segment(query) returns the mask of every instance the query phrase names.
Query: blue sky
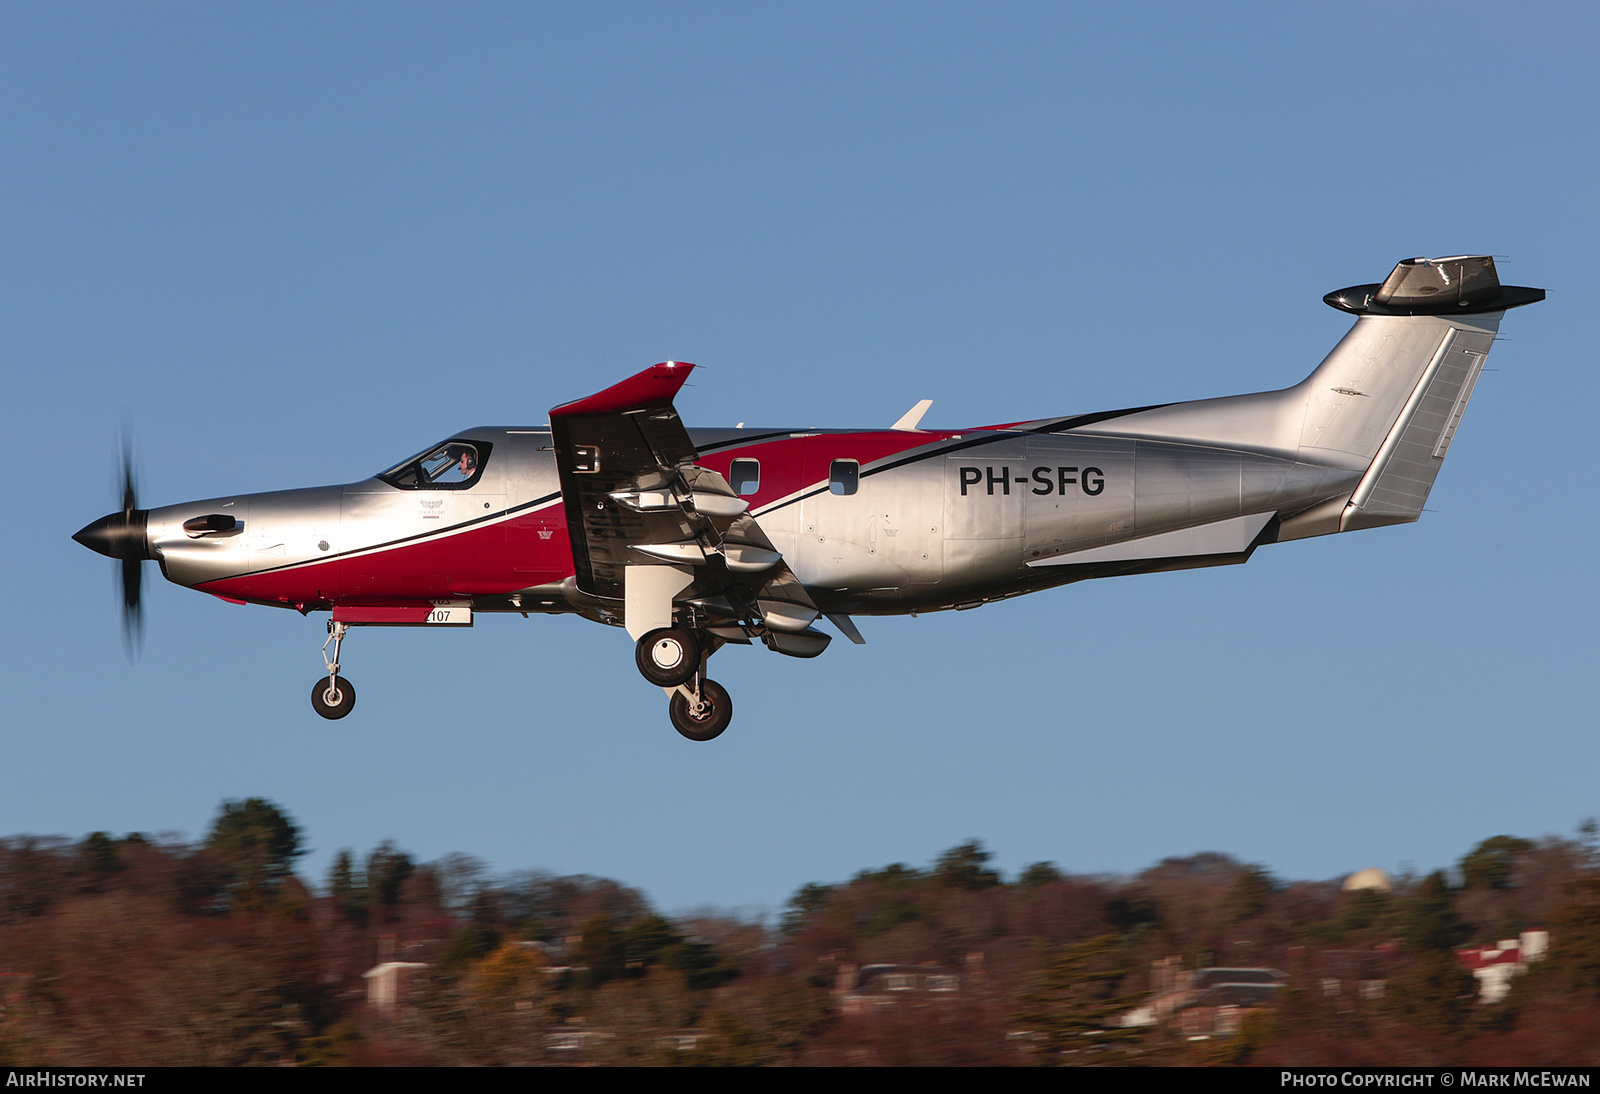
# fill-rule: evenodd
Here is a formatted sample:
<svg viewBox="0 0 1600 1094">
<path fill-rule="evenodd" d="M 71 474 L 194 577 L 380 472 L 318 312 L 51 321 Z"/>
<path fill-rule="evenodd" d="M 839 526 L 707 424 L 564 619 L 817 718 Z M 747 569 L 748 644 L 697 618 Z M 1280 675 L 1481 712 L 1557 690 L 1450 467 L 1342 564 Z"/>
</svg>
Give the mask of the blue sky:
<svg viewBox="0 0 1600 1094">
<path fill-rule="evenodd" d="M 0 8 L 0 330 L 16 477 L 4 518 L 5 696 L 0 833 L 203 832 L 223 798 L 271 797 L 307 828 L 317 880 L 336 850 L 392 839 L 422 859 L 465 850 L 497 868 L 599 873 L 641 887 L 662 906 L 778 906 L 799 886 L 982 839 L 1009 873 L 1040 859 L 1080 872 L 1134 872 L 1165 856 L 1217 849 L 1297 879 L 1447 865 L 1488 835 L 1564 833 L 1598 812 L 1591 445 L 1597 385 L 1586 304 L 1597 288 L 1595 11 L 1583 5 L 1369 5 L 89 4 Z M 1088 583 L 962 613 L 861 621 L 868 642 L 803 662 L 737 648 L 717 658 L 738 710 L 732 730 L 707 747 L 678 739 L 621 632 L 572 619 L 487 618 L 466 633 L 364 628 L 344 648 L 359 709 L 333 724 L 310 712 L 323 619 L 228 604 L 147 578 L 147 651 L 135 667 L 121 653 L 108 564 L 67 537 L 112 507 L 116 433 L 125 415 L 137 437 L 143 504 L 360 479 L 467 425 L 542 423 L 546 410 L 668 357 L 703 366 L 677 403 L 691 425 L 879 426 L 932 397 L 926 425 L 955 427 L 1287 386 L 1305 376 L 1349 326 L 1320 295 L 1383 276 L 1400 257 L 1491 251 L 1506 281 L 1549 288 L 1548 302 L 1510 315 L 1421 523 L 1262 549 L 1248 566 Z"/>
</svg>

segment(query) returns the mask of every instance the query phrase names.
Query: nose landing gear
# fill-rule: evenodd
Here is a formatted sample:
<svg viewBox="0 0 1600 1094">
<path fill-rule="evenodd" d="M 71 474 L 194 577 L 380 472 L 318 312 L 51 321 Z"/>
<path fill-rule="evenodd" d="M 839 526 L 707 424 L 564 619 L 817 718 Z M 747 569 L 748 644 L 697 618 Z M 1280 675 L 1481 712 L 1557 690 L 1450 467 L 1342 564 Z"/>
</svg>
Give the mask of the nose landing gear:
<svg viewBox="0 0 1600 1094">
<path fill-rule="evenodd" d="M 342 718 L 352 711 L 356 699 L 355 690 L 349 681 L 339 676 L 339 656 L 342 643 L 348 629 L 348 623 L 329 621 L 328 626 L 328 639 L 323 643 L 322 652 L 328 671 L 327 678 L 317 681 L 312 690 L 311 700 L 314 710 L 322 717 L 332 720 Z M 333 655 L 329 657 L 327 648 L 330 642 L 333 646 Z"/>
<path fill-rule="evenodd" d="M 353 709 L 356 697 L 354 687 L 348 680 L 335 676 L 331 676 L 324 680 L 318 680 L 312 690 L 311 700 L 314 710 L 323 717 L 332 720 L 344 717 Z"/>
</svg>

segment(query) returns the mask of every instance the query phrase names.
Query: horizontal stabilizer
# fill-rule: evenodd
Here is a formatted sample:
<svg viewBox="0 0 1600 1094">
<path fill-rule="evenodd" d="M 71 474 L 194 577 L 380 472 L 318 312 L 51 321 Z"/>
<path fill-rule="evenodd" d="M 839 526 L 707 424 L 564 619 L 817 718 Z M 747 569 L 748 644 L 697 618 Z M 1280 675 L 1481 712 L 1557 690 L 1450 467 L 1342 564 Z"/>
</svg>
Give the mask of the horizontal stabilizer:
<svg viewBox="0 0 1600 1094">
<path fill-rule="evenodd" d="M 1500 311 L 1541 301 L 1546 297 L 1543 289 L 1501 285 L 1492 256 L 1455 256 L 1438 259 L 1416 258 L 1401 261 L 1382 284 L 1354 286 L 1327 294 L 1323 301 L 1340 310 L 1363 315 L 1467 315 Z"/>
</svg>

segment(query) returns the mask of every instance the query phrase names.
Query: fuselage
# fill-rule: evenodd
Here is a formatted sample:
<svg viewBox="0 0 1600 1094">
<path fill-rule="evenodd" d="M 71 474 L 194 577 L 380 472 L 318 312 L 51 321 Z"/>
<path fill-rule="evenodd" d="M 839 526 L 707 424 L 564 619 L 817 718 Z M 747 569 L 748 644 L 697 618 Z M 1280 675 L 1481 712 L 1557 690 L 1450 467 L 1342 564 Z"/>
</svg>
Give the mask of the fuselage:
<svg viewBox="0 0 1600 1094">
<path fill-rule="evenodd" d="M 965 431 L 691 430 L 701 465 L 727 478 L 800 581 L 824 610 L 877 615 L 961 607 L 1088 577 L 1243 559 L 1271 522 L 1352 492 L 1361 469 L 1306 462 L 1296 455 L 1180 443 L 1093 431 L 1096 420 L 1063 419 Z M 150 510 L 149 545 L 168 579 L 227 599 L 311 611 L 349 604 L 449 602 L 480 611 L 551 612 L 592 608 L 572 590 L 573 555 L 549 430 L 498 427 L 465 430 L 445 443 L 484 453 L 470 483 L 395 483 L 393 474 L 344 485 L 215 498 Z M 1207 527 L 1242 537 L 1232 550 L 1185 552 L 1183 530 Z M 192 526 L 206 516 L 232 517 L 222 532 Z M 1155 539 L 1155 553 L 1125 546 Z"/>
</svg>

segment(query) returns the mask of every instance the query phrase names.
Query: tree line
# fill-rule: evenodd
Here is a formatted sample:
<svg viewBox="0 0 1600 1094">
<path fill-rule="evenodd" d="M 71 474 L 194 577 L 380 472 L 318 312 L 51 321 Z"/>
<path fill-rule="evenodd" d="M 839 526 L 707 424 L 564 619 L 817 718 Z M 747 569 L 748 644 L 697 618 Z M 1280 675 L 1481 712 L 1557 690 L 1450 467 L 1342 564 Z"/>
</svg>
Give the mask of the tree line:
<svg viewBox="0 0 1600 1094">
<path fill-rule="evenodd" d="M 304 834 L 279 805 L 255 799 L 225 802 L 200 842 L 98 832 L 79 839 L 20 836 L 0 839 L 0 1064 L 16 1066 L 660 1064 L 664 1066 L 1600 1064 L 1600 861 L 1592 822 L 1571 838 L 1494 836 L 1470 849 L 1453 869 L 1348 892 L 1338 881 L 1287 881 L 1219 852 L 1166 859 L 1131 877 L 1084 876 L 1041 862 L 1005 878 L 977 840 L 954 847 L 923 867 L 892 863 L 837 882 L 804 884 L 771 923 L 711 913 L 667 918 L 639 891 L 612 879 L 529 871 L 498 875 L 466 853 L 421 863 L 393 844 L 339 852 L 321 885 L 299 876 Z M 1175 982 L 1203 968 L 1278 970 L 1283 979 L 1264 1005 L 1246 1005 L 1224 1031 L 1197 1035 L 1170 1013 Z M 1456 950 L 1548 930 L 1551 946 L 1501 1002 L 1486 1006 Z"/>
</svg>

